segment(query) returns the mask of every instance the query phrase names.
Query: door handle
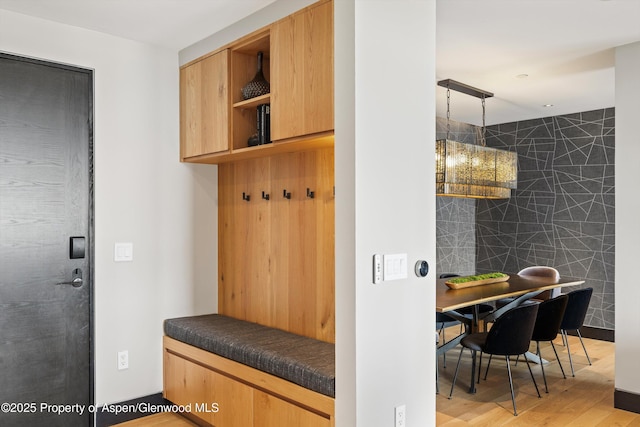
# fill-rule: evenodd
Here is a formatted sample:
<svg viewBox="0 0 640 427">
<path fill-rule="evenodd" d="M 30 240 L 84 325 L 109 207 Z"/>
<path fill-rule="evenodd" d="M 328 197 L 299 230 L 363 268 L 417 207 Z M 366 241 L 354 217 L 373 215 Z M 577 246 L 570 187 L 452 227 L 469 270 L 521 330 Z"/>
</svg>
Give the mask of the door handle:
<svg viewBox="0 0 640 427">
<path fill-rule="evenodd" d="M 81 269 L 77 268 L 73 270 L 72 279 L 70 282 L 63 282 L 55 284 L 57 285 L 68 285 L 78 288 L 76 287 L 81 287 L 83 284 L 82 272 Z"/>
</svg>

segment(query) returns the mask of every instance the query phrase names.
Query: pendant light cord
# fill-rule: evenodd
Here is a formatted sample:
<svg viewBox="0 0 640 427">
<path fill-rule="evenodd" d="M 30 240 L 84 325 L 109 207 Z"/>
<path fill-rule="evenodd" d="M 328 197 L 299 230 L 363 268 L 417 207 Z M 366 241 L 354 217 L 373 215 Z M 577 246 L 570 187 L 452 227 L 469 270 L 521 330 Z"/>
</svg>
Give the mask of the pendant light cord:
<svg viewBox="0 0 640 427">
<path fill-rule="evenodd" d="M 486 116 L 485 107 L 485 99 L 484 94 L 481 99 L 482 107 L 482 119 L 481 140 L 481 146 L 485 147 L 486 145 L 486 135 L 485 114 Z"/>
<path fill-rule="evenodd" d="M 447 100 L 447 106 L 446 117 L 447 121 L 446 126 L 446 140 L 450 140 L 450 88 L 447 84 L 447 94 L 446 92 Z"/>
</svg>

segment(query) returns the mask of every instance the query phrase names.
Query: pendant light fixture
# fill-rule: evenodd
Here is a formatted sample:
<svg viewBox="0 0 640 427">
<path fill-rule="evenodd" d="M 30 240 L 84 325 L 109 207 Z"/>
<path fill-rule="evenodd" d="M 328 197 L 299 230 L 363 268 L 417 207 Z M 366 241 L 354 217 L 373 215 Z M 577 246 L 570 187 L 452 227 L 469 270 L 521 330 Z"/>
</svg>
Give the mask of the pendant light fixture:
<svg viewBox="0 0 640 427">
<path fill-rule="evenodd" d="M 485 106 L 485 99 L 493 96 L 493 94 L 461 83 L 447 78 L 437 84 L 447 88 L 447 130 L 446 139 L 436 140 L 436 196 L 442 196 L 472 198 L 499 199 L 510 198 L 512 189 L 517 188 L 517 154 L 513 152 L 486 147 Z M 450 90 L 454 90 L 482 99 L 482 124 L 480 144 L 476 145 L 449 140 L 450 128 Z"/>
</svg>

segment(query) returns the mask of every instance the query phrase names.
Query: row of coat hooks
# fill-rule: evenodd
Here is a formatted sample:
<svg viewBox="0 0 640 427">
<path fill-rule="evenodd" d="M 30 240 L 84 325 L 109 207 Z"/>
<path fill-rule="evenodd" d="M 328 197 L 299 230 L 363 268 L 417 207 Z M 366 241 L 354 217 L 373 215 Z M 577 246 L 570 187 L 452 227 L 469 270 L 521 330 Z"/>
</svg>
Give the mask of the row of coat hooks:
<svg viewBox="0 0 640 427">
<path fill-rule="evenodd" d="M 311 191 L 309 187 L 306 190 L 306 197 L 312 199 L 316 198 L 315 197 L 315 191 Z M 292 196 L 292 195 L 293 194 L 285 189 L 283 189 L 283 198 L 288 199 L 290 200 Z M 250 195 L 244 192 L 242 194 L 242 200 L 249 202 L 250 200 Z M 270 195 L 264 191 L 262 191 L 262 199 L 266 200 L 270 200 Z"/>
</svg>

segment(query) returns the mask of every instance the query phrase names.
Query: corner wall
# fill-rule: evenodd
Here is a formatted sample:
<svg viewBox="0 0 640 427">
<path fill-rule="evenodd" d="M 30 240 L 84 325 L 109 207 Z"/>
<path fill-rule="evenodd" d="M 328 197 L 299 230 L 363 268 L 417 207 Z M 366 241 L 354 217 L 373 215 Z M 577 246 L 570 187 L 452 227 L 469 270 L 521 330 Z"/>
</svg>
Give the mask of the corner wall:
<svg viewBox="0 0 640 427">
<path fill-rule="evenodd" d="M 615 268 L 617 277 L 615 298 L 616 308 L 616 364 L 615 384 L 616 392 L 620 391 L 628 395 L 632 401 L 632 406 L 623 408 L 640 412 L 640 371 L 638 367 L 638 355 L 640 351 L 640 311 L 637 306 L 640 299 L 640 287 L 637 279 L 640 232 L 640 222 L 637 217 L 640 210 L 640 198 L 638 192 L 638 184 L 640 180 L 640 171 L 638 159 L 640 159 L 640 133 L 638 133 L 638 119 L 640 115 L 640 78 L 640 42 L 616 48 L 616 171 L 615 182 L 617 195 L 616 202 L 616 246 Z M 615 407 L 621 407 L 616 393 Z"/>
<path fill-rule="evenodd" d="M 394 407 L 406 405 L 406 426 L 429 426 L 435 424 L 435 342 L 434 338 L 435 284 L 435 199 L 433 180 L 435 161 L 435 123 L 431 118 L 435 117 L 435 2 L 407 0 L 385 1 L 355 0 L 336 0 L 335 4 L 336 130 L 335 148 L 336 168 L 336 399 L 337 427 L 385 427 L 394 425 Z M 372 284 L 373 254 L 407 253 L 408 257 L 408 278 Z M 431 270 L 427 278 L 417 278 L 412 267 L 420 259 L 428 260 Z"/>
</svg>

